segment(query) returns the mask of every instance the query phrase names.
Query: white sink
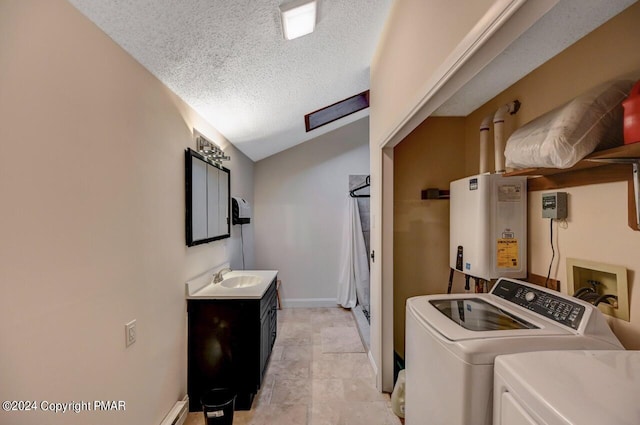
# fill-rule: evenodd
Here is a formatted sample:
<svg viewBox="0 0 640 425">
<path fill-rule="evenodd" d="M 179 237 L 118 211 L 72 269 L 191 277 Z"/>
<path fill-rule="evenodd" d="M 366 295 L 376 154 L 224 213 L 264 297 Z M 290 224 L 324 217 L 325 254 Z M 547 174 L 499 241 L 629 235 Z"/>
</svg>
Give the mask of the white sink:
<svg viewBox="0 0 640 425">
<path fill-rule="evenodd" d="M 206 299 L 260 299 L 273 281 L 277 276 L 278 270 L 237 270 L 224 273 L 222 282 L 218 283 L 212 283 L 212 277 L 219 272 L 221 266 L 210 270 L 185 283 L 185 290 L 186 298 L 191 300 Z M 225 269 L 229 265 L 224 265 Z"/>
<path fill-rule="evenodd" d="M 244 288 L 254 286 L 260 284 L 263 280 L 262 278 L 254 275 L 241 275 L 237 276 L 226 278 L 221 282 L 219 284 L 224 287 L 229 288 Z"/>
</svg>

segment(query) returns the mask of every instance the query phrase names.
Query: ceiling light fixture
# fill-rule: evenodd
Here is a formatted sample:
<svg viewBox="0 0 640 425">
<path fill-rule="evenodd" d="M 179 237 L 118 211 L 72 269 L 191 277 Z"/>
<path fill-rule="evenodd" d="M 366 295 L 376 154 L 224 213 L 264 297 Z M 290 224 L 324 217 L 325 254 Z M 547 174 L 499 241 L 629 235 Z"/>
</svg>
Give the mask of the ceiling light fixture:
<svg viewBox="0 0 640 425">
<path fill-rule="evenodd" d="M 317 4 L 316 0 L 298 0 L 280 6 L 284 36 L 287 40 L 291 40 L 309 34 L 314 31 L 316 22 L 316 16 Z"/>
</svg>

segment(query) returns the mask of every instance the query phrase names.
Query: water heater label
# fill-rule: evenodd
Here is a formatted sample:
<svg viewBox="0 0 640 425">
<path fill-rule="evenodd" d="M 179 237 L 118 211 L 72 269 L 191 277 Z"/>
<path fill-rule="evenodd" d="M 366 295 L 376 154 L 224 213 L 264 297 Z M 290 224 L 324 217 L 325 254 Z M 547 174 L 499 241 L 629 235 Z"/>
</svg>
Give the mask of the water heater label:
<svg viewBox="0 0 640 425">
<path fill-rule="evenodd" d="M 522 195 L 522 186 L 519 184 L 507 184 L 498 186 L 498 202 L 520 202 Z"/>
<path fill-rule="evenodd" d="M 518 268 L 518 239 L 497 239 L 497 256 L 496 256 L 498 268 Z"/>
</svg>

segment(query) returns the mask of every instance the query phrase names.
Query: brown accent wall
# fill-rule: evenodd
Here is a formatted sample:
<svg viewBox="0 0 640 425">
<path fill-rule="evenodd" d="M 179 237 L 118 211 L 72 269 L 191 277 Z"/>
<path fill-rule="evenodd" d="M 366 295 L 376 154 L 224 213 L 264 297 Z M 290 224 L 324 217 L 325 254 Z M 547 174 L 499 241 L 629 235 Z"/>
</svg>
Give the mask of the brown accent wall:
<svg viewBox="0 0 640 425">
<path fill-rule="evenodd" d="M 464 177 L 464 118 L 430 118 L 425 121 L 400 143 L 394 148 L 394 348 L 403 358 L 404 354 L 405 303 L 407 298 L 417 295 L 446 292 L 448 277 L 449 211 L 449 200 L 421 200 L 421 190 L 428 188 L 448 189 L 450 181 Z"/>
</svg>

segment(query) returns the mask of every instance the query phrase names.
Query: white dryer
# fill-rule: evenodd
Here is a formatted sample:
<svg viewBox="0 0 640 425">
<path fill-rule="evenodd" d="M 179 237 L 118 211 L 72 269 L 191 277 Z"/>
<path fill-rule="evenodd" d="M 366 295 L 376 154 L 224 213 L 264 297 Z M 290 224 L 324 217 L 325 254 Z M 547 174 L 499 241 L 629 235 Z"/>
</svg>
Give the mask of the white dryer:
<svg viewBox="0 0 640 425">
<path fill-rule="evenodd" d="M 601 312 L 593 305 L 542 287 L 512 279 L 499 279 L 489 294 L 458 294 L 421 296 L 408 299 L 406 307 L 406 341 L 405 356 L 406 376 L 405 413 L 406 425 L 490 425 L 492 421 L 493 366 L 495 357 L 502 354 L 550 350 L 619 350 L 623 348 L 607 324 Z"/>
<path fill-rule="evenodd" d="M 493 425 L 640 425 L 640 351 L 549 351 L 498 356 L 495 361 L 494 412 Z"/>
</svg>

